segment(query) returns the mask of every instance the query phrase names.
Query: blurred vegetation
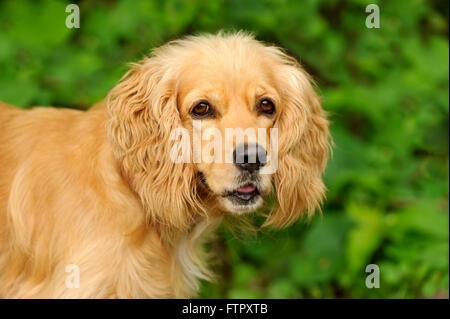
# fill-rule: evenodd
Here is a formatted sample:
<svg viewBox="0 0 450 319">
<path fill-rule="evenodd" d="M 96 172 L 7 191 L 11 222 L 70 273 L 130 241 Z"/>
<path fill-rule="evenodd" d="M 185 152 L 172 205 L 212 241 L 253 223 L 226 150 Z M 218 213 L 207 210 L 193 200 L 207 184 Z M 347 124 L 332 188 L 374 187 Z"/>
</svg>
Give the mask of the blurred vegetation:
<svg viewBox="0 0 450 319">
<path fill-rule="evenodd" d="M 449 90 L 448 1 L 401 0 L 391 1 L 284 0 L 154 1 L 87 1 L 75 1 L 81 9 L 81 29 L 69 29 L 65 27 L 67 1 L 0 1 L 0 100 L 23 107 L 34 105 L 55 105 L 67 107 L 86 108 L 106 95 L 127 68 L 125 63 L 138 60 L 153 47 L 185 34 L 224 29 L 243 29 L 255 32 L 257 38 L 286 48 L 303 63 L 319 84 L 325 109 L 330 112 L 336 148 L 325 177 L 329 190 L 323 216 L 315 218 L 311 223 L 301 222 L 286 230 L 237 239 L 224 226 L 220 230 L 221 239 L 212 244 L 217 252 L 216 267 L 219 272 L 218 283 L 204 283 L 201 297 L 251 298 L 258 297 L 279 298 L 332 297 L 355 298 L 407 298 L 448 296 L 449 284 L 449 155 Z M 365 6 L 372 2 L 380 5 L 381 29 L 365 28 Z M 365 266 L 371 263 L 379 265 L 381 272 L 380 289 L 365 288 Z"/>
</svg>

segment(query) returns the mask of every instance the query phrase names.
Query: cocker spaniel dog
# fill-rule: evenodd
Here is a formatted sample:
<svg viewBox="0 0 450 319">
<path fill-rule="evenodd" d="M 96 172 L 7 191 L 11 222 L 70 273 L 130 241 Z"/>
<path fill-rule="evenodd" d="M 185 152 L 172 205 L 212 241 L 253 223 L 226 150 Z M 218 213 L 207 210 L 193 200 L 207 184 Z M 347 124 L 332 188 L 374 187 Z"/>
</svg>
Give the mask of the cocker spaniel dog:
<svg viewBox="0 0 450 319">
<path fill-rule="evenodd" d="M 320 207 L 325 191 L 322 175 L 328 159 L 330 139 L 327 119 L 309 77 L 296 60 L 276 47 L 262 44 L 246 33 L 193 36 L 171 42 L 153 51 L 150 56 L 133 65 L 103 101 L 86 111 L 42 107 L 24 111 L 0 102 L 0 296 L 6 298 L 182 298 L 195 296 L 201 280 L 210 276 L 200 242 L 227 214 L 241 218 L 259 208 L 272 191 L 277 205 L 268 210 L 265 226 L 281 227 L 288 225 L 304 214 L 311 216 Z M 238 145 L 237 137 L 231 137 L 232 151 L 223 146 L 229 129 L 258 132 L 258 139 L 247 133 Z M 201 139 L 180 145 L 185 132 L 193 136 L 202 130 Z M 70 283 L 71 270 L 77 270 L 78 280 Z M 210 147 L 212 138 L 222 143 L 222 147 Z M 213 160 L 205 160 L 202 155 L 213 156 Z M 185 150 L 182 161 L 177 155 Z M 272 162 L 272 169 L 262 172 Z M 231 161 L 224 160 L 231 152 Z"/>
</svg>

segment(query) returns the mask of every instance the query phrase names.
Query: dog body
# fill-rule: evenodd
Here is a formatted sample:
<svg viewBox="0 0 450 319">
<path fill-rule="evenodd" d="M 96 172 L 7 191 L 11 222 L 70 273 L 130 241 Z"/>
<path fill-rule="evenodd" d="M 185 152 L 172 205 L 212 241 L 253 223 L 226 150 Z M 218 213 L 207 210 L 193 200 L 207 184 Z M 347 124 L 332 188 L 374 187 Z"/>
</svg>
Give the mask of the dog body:
<svg viewBox="0 0 450 319">
<path fill-rule="evenodd" d="M 147 227 L 142 206 L 122 176 L 106 137 L 106 115 L 103 103 L 86 112 L 48 108 L 37 108 L 30 111 L 23 111 L 0 104 L 1 123 L 0 128 L 0 157 L 1 161 L 0 186 L 0 295 L 4 297 L 110 297 L 133 298 L 145 297 L 162 298 L 188 296 L 192 295 L 184 281 L 183 269 L 176 260 L 177 247 L 162 243 L 156 229 Z M 68 265 L 77 265 L 80 269 L 80 288 L 67 288 L 66 283 Z"/>
<path fill-rule="evenodd" d="M 267 225 L 287 226 L 306 211 L 311 215 L 320 204 L 325 190 L 321 177 L 327 160 L 329 143 L 328 122 L 306 74 L 296 62 L 274 47 L 266 47 L 245 34 L 239 34 L 193 37 L 173 42 L 155 51 L 152 56 L 135 65 L 109 94 L 106 100 L 85 111 L 44 108 L 21 110 L 0 102 L 0 296 L 10 298 L 151 298 L 192 297 L 197 292 L 199 279 L 208 279 L 210 275 L 204 264 L 206 258 L 199 248 L 201 239 L 211 232 L 226 213 L 238 215 L 260 208 L 264 198 L 274 189 L 279 207 L 269 215 Z M 180 126 L 191 133 L 196 131 L 191 118 L 199 120 L 207 127 L 223 132 L 227 128 L 262 128 L 269 138 L 271 128 L 279 129 L 278 168 L 274 174 L 260 175 L 259 168 L 263 163 L 256 165 L 233 163 L 175 163 L 168 158 L 175 141 L 170 137 L 173 130 Z M 79 287 L 68 281 L 72 271 L 79 271 Z M 208 146 L 202 140 L 201 151 Z"/>
</svg>

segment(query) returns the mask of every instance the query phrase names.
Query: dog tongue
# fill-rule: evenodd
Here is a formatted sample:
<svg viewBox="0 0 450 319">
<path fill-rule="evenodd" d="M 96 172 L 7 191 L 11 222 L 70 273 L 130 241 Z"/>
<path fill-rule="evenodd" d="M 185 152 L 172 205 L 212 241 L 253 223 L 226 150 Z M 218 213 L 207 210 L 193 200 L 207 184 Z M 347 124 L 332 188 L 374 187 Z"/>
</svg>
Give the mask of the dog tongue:
<svg viewBox="0 0 450 319">
<path fill-rule="evenodd" d="M 237 189 L 238 192 L 241 193 L 250 193 L 254 191 L 255 191 L 256 187 L 252 185 L 246 185 L 248 186 L 244 186 Z"/>
</svg>

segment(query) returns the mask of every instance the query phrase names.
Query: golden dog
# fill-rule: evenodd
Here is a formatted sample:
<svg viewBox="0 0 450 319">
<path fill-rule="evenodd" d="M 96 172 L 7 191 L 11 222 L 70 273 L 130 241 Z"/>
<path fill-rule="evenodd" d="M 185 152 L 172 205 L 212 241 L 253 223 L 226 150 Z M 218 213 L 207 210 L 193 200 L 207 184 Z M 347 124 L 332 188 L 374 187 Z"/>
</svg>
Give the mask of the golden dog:
<svg viewBox="0 0 450 319">
<path fill-rule="evenodd" d="M 297 62 L 278 48 L 262 44 L 243 32 L 232 34 L 204 35 L 173 41 L 153 51 L 151 56 L 132 66 L 119 83 L 109 92 L 107 99 L 85 112 L 45 107 L 23 111 L 0 102 L 0 297 L 11 298 L 178 298 L 195 296 L 201 280 L 210 277 L 199 243 L 227 214 L 241 215 L 260 208 L 272 188 L 278 204 L 267 217 L 266 225 L 281 227 L 288 225 L 304 214 L 310 215 L 320 207 L 325 190 L 321 176 L 328 160 L 330 139 L 327 119 L 307 74 Z M 182 128 L 193 134 L 196 129 L 194 120 L 225 135 L 226 129 L 262 129 L 270 140 L 271 129 L 277 128 L 277 169 L 271 174 L 259 174 L 271 153 L 267 144 L 261 146 L 248 136 L 238 155 L 234 150 L 233 163 L 218 161 L 175 162 L 170 158 L 171 150 L 178 141 L 172 137 L 175 129 Z M 75 265 L 79 271 L 79 287 L 67 286 L 68 265 Z M 200 150 L 208 153 L 207 139 L 200 141 Z M 215 156 L 223 159 L 225 152 L 214 149 Z M 256 163 L 249 160 L 251 151 L 256 154 Z M 235 161 L 239 154 L 244 161 Z"/>
</svg>

